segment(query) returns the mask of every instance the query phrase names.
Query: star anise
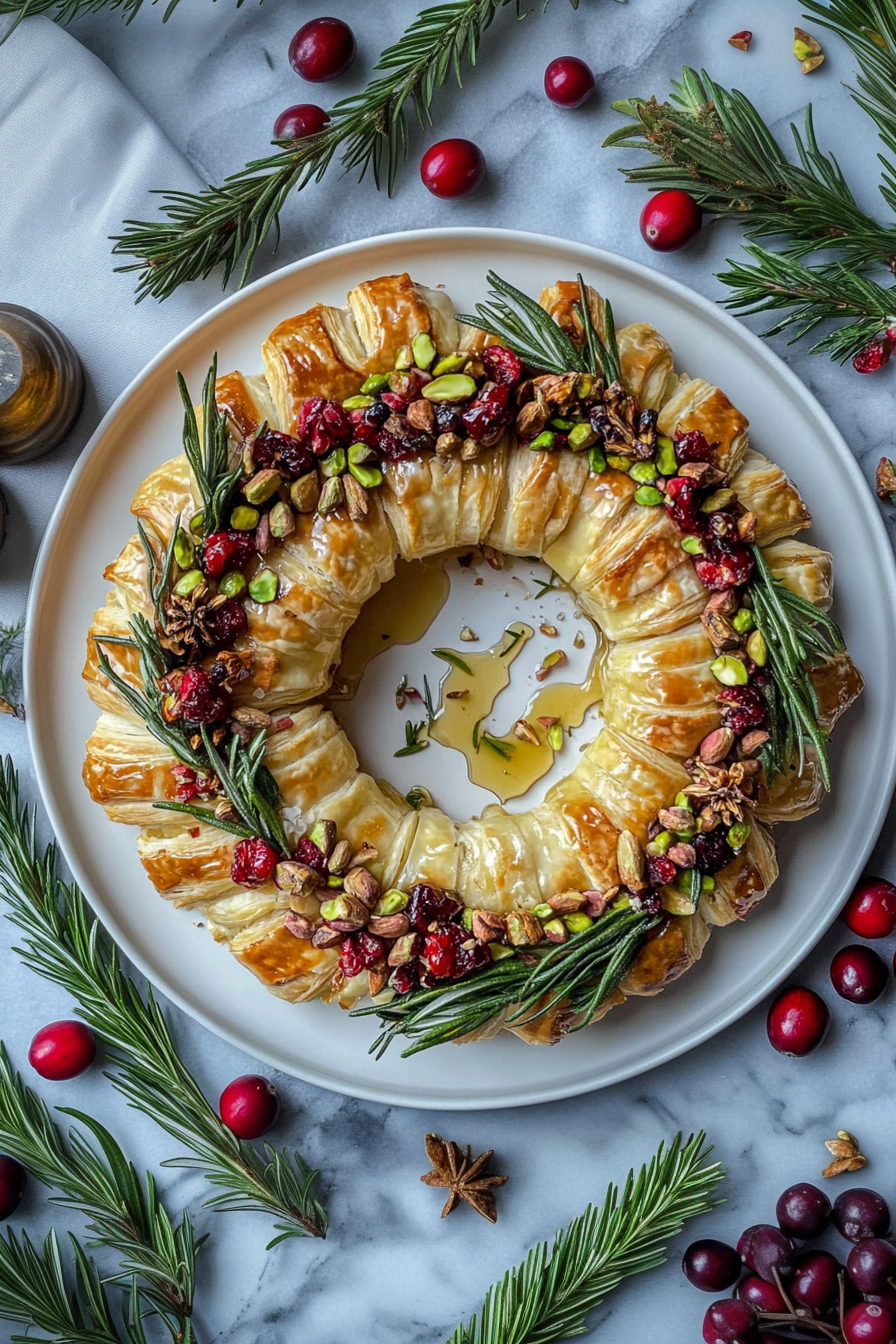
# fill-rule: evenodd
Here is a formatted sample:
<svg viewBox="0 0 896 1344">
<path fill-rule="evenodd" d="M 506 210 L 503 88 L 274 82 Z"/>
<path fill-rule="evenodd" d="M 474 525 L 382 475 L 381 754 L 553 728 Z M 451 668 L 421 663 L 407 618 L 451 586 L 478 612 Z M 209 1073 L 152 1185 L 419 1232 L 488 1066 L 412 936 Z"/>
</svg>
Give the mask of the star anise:
<svg viewBox="0 0 896 1344">
<path fill-rule="evenodd" d="M 694 782 L 682 791 L 695 801 L 701 811 L 710 818 L 719 817 L 727 827 L 744 820 L 745 810 L 755 807 L 755 800 L 752 796 L 753 780 L 758 772 L 759 762 L 752 760 L 735 761 L 725 765 L 708 765 L 697 758 L 688 762 L 686 766 Z"/>
<path fill-rule="evenodd" d="M 171 591 L 164 598 L 165 628 L 157 626 L 158 637 L 163 647 L 177 658 L 192 661 L 217 643 L 215 631 L 215 612 L 227 600 L 225 595 L 211 596 L 208 586 L 202 581 L 191 593 L 183 596 Z"/>
<path fill-rule="evenodd" d="M 657 413 L 653 410 L 643 410 L 637 400 L 626 392 L 620 383 L 614 381 L 604 392 L 601 404 L 592 409 L 590 417 L 592 428 L 601 435 L 607 452 L 639 460 L 645 460 L 653 456 L 656 447 L 657 431 Z"/>
<path fill-rule="evenodd" d="M 426 1153 L 434 1169 L 420 1177 L 428 1186 L 444 1188 L 450 1192 L 442 1211 L 443 1218 L 452 1212 L 460 1200 L 464 1200 L 481 1215 L 493 1223 L 497 1220 L 496 1202 L 493 1190 L 507 1182 L 507 1176 L 483 1174 L 483 1169 L 492 1157 L 494 1150 L 486 1150 L 473 1161 L 469 1145 L 463 1154 L 456 1143 L 444 1140 L 436 1134 L 427 1134 L 425 1139 Z"/>
</svg>

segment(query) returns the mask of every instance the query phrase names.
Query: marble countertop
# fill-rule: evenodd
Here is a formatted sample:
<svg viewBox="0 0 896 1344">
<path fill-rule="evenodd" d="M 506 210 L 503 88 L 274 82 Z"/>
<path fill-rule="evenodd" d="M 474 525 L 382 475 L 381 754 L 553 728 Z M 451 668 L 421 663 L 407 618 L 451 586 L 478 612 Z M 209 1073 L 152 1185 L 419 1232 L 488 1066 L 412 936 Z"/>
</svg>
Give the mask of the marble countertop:
<svg viewBox="0 0 896 1344">
<path fill-rule="evenodd" d="M 295 1142 L 321 1171 L 332 1223 L 327 1242 L 290 1242 L 266 1254 L 269 1225 L 258 1215 L 210 1214 L 200 1206 L 204 1183 L 192 1173 L 162 1171 L 168 1206 L 189 1205 L 200 1231 L 212 1234 L 201 1256 L 195 1317 L 200 1341 L 335 1344 L 357 1337 L 369 1344 L 436 1344 L 481 1303 L 485 1288 L 537 1240 L 549 1236 L 677 1129 L 705 1128 L 730 1174 L 724 1190 L 728 1202 L 691 1232 L 734 1239 L 743 1226 L 771 1217 L 779 1190 L 796 1179 L 818 1179 L 826 1158 L 823 1142 L 841 1127 L 857 1133 L 870 1160 L 866 1179 L 894 1198 L 891 1161 L 896 1031 L 893 986 L 881 1002 L 859 1010 L 835 1000 L 833 1032 L 819 1053 L 804 1062 L 776 1056 L 766 1041 L 763 1006 L 685 1058 L 602 1093 L 531 1109 L 447 1115 L 366 1104 L 276 1076 L 285 1106 L 276 1139 Z M 439 103 L 438 135 L 468 135 L 482 146 L 489 166 L 486 185 L 466 202 L 440 203 L 423 190 L 414 165 L 432 135 L 413 132 L 411 161 L 392 199 L 333 177 L 287 204 L 279 256 L 262 255 L 257 273 L 324 247 L 377 232 L 452 224 L 512 226 L 574 238 L 630 255 L 714 298 L 723 292 L 714 274 L 740 247 L 735 225 L 713 222 L 688 251 L 667 257 L 647 253 L 636 226 L 644 195 L 619 177 L 623 154 L 599 146 L 618 121 L 609 102 L 629 94 L 663 93 L 685 63 L 745 90 L 784 140 L 812 96 L 820 141 L 838 153 L 863 204 L 878 209 L 876 142 L 843 86 L 853 71 L 848 51 L 830 38 L 827 64 L 806 80 L 789 51 L 800 6 L 775 0 L 583 0 L 577 13 L 555 0 L 546 13 L 499 13 L 463 97 L 448 91 Z M 302 85 L 285 60 L 289 37 L 320 10 L 311 0 L 233 7 L 232 0 L 184 0 L 165 27 L 158 7 L 145 7 L 130 28 L 106 13 L 81 19 L 70 31 L 110 67 L 203 178 L 213 182 L 267 148 L 271 124 L 281 108 L 295 101 L 331 101 L 361 86 L 382 47 L 404 28 L 413 10 L 408 0 L 335 6 L 356 28 L 360 57 L 349 75 L 326 90 Z M 41 464 L 0 474 L 13 506 L 14 545 L 0 559 L 0 615 L 22 610 L 28 573 L 61 481 L 87 435 L 118 391 L 96 378 L 77 440 Z M 698 1340 L 706 1298 L 687 1286 L 674 1261 L 690 1237 L 686 1231 L 666 1268 L 623 1286 L 592 1319 L 595 1336 L 608 1344 L 637 1339 L 683 1344 Z M 836 420 L 871 481 L 878 456 L 891 448 L 894 373 L 867 379 L 779 342 L 776 347 Z M 426 1130 L 498 1152 L 497 1168 L 509 1174 L 495 1228 L 464 1207 L 441 1223 L 439 1194 L 420 1184 Z M 20 968 L 8 923 L 0 921 L 3 1037 L 19 1063 L 37 1025 L 71 1012 L 67 997 Z M 175 1147 L 148 1119 L 129 1110 L 95 1070 L 64 1100 L 104 1117 L 139 1166 L 157 1166 Z M 252 1061 L 174 1011 L 177 1041 L 210 1096 Z M 572 51 L 585 57 L 597 73 L 598 95 L 579 113 L 560 112 L 545 101 L 540 84 L 547 59 Z M 841 925 L 825 935 L 797 977 L 824 992 L 831 951 L 846 940 Z M 29 1232 L 68 1224 L 33 1185 L 22 1210 Z M 21 724 L 0 722 L 0 748 L 18 758 L 26 788 L 33 788 Z M 888 820 L 870 866 L 893 877 L 896 861 Z M 755 43 L 747 55 L 726 45 L 729 34 L 752 27 Z M 200 290 L 204 307 L 217 297 L 211 283 Z M 75 246 L 101 248 L 103 240 L 83 238 Z"/>
</svg>

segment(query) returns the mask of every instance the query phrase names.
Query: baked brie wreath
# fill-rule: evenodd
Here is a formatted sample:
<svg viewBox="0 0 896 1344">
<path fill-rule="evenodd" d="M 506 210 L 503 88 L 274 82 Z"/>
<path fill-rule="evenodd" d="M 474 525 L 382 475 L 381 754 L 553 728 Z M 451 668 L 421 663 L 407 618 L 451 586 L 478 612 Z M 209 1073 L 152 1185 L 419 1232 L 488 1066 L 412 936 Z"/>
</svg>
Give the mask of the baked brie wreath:
<svg viewBox="0 0 896 1344">
<path fill-rule="evenodd" d="M 778 466 L 748 447 L 747 420 L 718 387 L 675 371 L 670 344 L 645 322 L 615 331 L 609 304 L 580 279 L 552 284 L 537 303 L 491 274 L 491 300 L 460 319 L 444 291 L 424 288 L 405 274 L 364 282 L 349 293 L 347 310 L 320 305 L 279 325 L 263 344 L 264 376 L 210 372 L 199 408 L 185 389 L 184 451 L 145 479 L 131 504 L 139 530 L 104 574 L 113 586 L 91 629 L 84 678 L 101 715 L 87 745 L 84 782 L 111 819 L 139 827 L 138 854 L 159 894 L 203 914 L 211 934 L 281 999 L 326 999 L 382 1019 L 376 1050 L 403 1035 L 407 1052 L 509 1030 L 529 1042 L 553 1043 L 633 995 L 654 995 L 699 959 L 711 929 L 745 917 L 778 875 L 769 824 L 811 814 L 829 786 L 827 732 L 863 686 L 831 617 L 831 555 L 792 538 L 811 521 L 802 498 Z M 491 555 L 541 556 L 608 640 L 600 731 L 573 771 L 528 812 L 510 815 L 498 805 L 461 822 L 368 776 L 332 713 L 321 704 L 339 664 L 342 640 L 366 601 L 394 575 L 395 562 L 481 545 Z"/>
</svg>

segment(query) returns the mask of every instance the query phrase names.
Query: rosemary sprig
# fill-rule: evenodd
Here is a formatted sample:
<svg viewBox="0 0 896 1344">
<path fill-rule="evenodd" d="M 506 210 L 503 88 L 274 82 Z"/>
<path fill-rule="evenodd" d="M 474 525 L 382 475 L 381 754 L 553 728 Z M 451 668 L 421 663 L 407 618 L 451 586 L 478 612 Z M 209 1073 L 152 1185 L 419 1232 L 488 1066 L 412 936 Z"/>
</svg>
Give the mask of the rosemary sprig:
<svg viewBox="0 0 896 1344">
<path fill-rule="evenodd" d="M 85 14 L 98 12 L 102 10 L 120 13 L 126 24 L 130 24 L 142 7 L 145 0 L 0 0 L 0 15 L 16 15 L 16 21 L 0 41 L 5 41 L 23 18 L 38 14 L 47 14 L 60 24 L 66 25 Z M 180 0 L 167 0 L 161 22 L 167 22 Z M 240 8 L 244 0 L 236 0 L 236 7 Z M 148 0 L 153 7 L 159 0 Z"/>
<path fill-rule="evenodd" d="M 790 590 L 772 575 L 759 547 L 754 546 L 755 572 L 749 588 L 757 627 L 765 639 L 771 654 L 769 666 L 772 682 L 765 688 L 770 710 L 770 738 L 765 748 L 764 763 L 768 776 L 785 771 L 795 762 L 801 774 L 805 763 L 805 743 L 812 743 L 817 754 L 825 788 L 830 789 L 831 781 L 826 732 L 819 723 L 819 705 L 810 670 L 820 666 L 834 653 L 845 648 L 842 633 L 833 618 Z"/>
<path fill-rule="evenodd" d="M 428 747 L 428 741 L 421 736 L 426 728 L 426 720 L 414 723 L 410 720 L 405 721 L 405 746 L 394 752 L 394 758 L 403 757 L 418 753 Z"/>
<path fill-rule="evenodd" d="M 25 716 L 24 706 L 20 702 L 21 692 L 19 663 L 21 650 L 21 639 L 24 628 L 24 622 L 18 622 L 8 626 L 0 625 L 0 713 L 10 714 L 23 720 Z"/>
<path fill-rule="evenodd" d="M 0 1041 L 0 1148 L 24 1165 L 31 1176 L 62 1193 L 52 1196 L 53 1202 L 77 1210 L 88 1218 L 89 1245 L 112 1247 L 123 1259 L 109 1281 L 126 1284 L 133 1276 L 139 1280 L 144 1303 L 161 1316 L 175 1344 L 185 1344 L 192 1339 L 191 1318 L 197 1248 L 188 1214 L 174 1225 L 160 1201 L 151 1174 L 140 1177 L 108 1130 L 93 1118 L 63 1107 L 63 1113 L 74 1117 L 91 1133 L 91 1143 L 80 1129 L 70 1129 L 66 1140 L 41 1099 L 26 1085 L 12 1067 L 4 1045 Z"/>
<path fill-rule="evenodd" d="M 178 370 L 176 377 L 184 408 L 183 448 L 203 500 L 202 531 L 207 536 L 220 530 L 224 524 L 225 509 L 243 470 L 239 461 L 232 468 L 229 462 L 227 419 L 219 411 L 215 394 L 217 358 L 216 352 L 204 381 L 202 398 L 203 426 L 200 434 L 192 398 L 182 375 Z M 172 547 L 178 524 L 176 520 L 172 534 Z"/>
<path fill-rule="evenodd" d="M 587 1332 L 587 1316 L 626 1278 L 664 1264 L 666 1243 L 693 1217 L 702 1215 L 721 1202 L 714 1192 L 726 1173 L 718 1162 L 710 1162 L 703 1132 L 685 1138 L 679 1133 L 668 1146 L 662 1143 L 651 1161 L 637 1172 L 630 1171 L 621 1190 L 610 1184 L 601 1208 L 590 1206 L 557 1235 L 552 1245 L 546 1241 L 534 1247 L 521 1264 L 510 1270 L 488 1290 L 480 1315 L 457 1327 L 447 1344 L 548 1344 Z"/>
<path fill-rule="evenodd" d="M 114 254 L 135 259 L 117 269 L 141 272 L 136 297 L 166 298 L 184 281 L 204 278 L 220 267 L 224 286 L 242 261 L 241 282 L 245 282 L 257 250 L 271 229 L 278 230 L 279 215 L 290 193 L 322 179 L 335 159 L 345 171 L 358 170 L 360 179 L 370 169 L 378 186 L 384 181 L 390 193 L 400 164 L 407 156 L 410 142 L 406 106 L 410 103 L 422 128 L 430 126 L 435 95 L 452 73 L 460 87 L 465 63 L 475 67 L 480 41 L 499 11 L 517 0 L 450 0 L 422 11 L 397 42 L 382 52 L 374 71 L 380 72 L 361 92 L 339 101 L 330 112 L 330 125 L 316 135 L 282 145 L 274 153 L 252 161 L 218 186 L 210 186 L 200 193 L 161 192 L 163 220 L 125 220 L 126 231 L 114 239 Z"/>
<path fill-rule="evenodd" d="M 427 989 L 423 987 L 395 997 L 387 1004 L 376 1004 L 353 1010 L 352 1016 L 377 1015 L 385 1028 L 369 1049 L 380 1058 L 393 1040 L 402 1035 L 411 1041 L 401 1054 L 405 1057 L 473 1033 L 498 1017 L 520 1025 L 538 1020 L 562 1001 L 565 1005 L 559 1025 L 564 1032 L 579 1030 L 587 1024 L 597 1007 L 613 993 L 634 960 L 655 918 L 640 911 L 624 909 L 606 914 L 585 931 L 573 935 L 563 944 L 538 944 L 525 950 L 525 955 L 500 960 L 463 981 L 446 982 Z"/>
<path fill-rule="evenodd" d="M 431 651 L 434 656 L 467 675 L 472 676 L 473 672 L 468 663 L 453 651 L 445 649 L 433 649 Z"/>
<path fill-rule="evenodd" d="M 35 812 L 20 805 L 17 777 L 11 760 L 0 759 L 0 893 L 8 905 L 8 917 L 26 936 L 17 953 L 36 974 L 62 986 L 76 1001 L 79 1013 L 105 1043 L 113 1083 L 135 1108 L 146 1113 L 194 1155 L 173 1164 L 198 1168 L 220 1192 L 207 1202 L 220 1210 L 252 1209 L 274 1215 L 278 1234 L 269 1245 L 290 1237 L 325 1236 L 327 1214 L 312 1190 L 317 1175 L 298 1153 L 264 1144 L 262 1150 L 236 1137 L 221 1121 L 179 1056 L 165 1018 L 150 988 L 143 994 L 122 967 L 117 952 L 91 914 L 77 884 L 66 884 L 58 875 L 55 843 L 41 851 L 37 840 Z"/>
<path fill-rule="evenodd" d="M 480 738 L 481 744 L 485 746 L 502 759 L 507 761 L 513 756 L 515 749 L 514 744 L 506 742 L 496 738 L 487 731 L 483 731 Z"/>
</svg>

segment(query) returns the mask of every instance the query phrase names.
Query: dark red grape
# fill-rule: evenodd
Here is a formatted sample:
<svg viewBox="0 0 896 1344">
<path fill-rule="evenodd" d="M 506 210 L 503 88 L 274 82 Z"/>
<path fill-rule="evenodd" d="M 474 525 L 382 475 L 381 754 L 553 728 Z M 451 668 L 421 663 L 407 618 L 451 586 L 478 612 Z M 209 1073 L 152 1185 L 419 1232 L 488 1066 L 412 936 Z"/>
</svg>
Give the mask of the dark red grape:
<svg viewBox="0 0 896 1344">
<path fill-rule="evenodd" d="M 823 1250 L 806 1251 L 798 1258 L 788 1289 L 790 1295 L 798 1304 L 811 1310 L 815 1314 L 820 1314 L 835 1304 L 839 1295 L 839 1275 L 841 1267 L 833 1255 Z"/>
</svg>

